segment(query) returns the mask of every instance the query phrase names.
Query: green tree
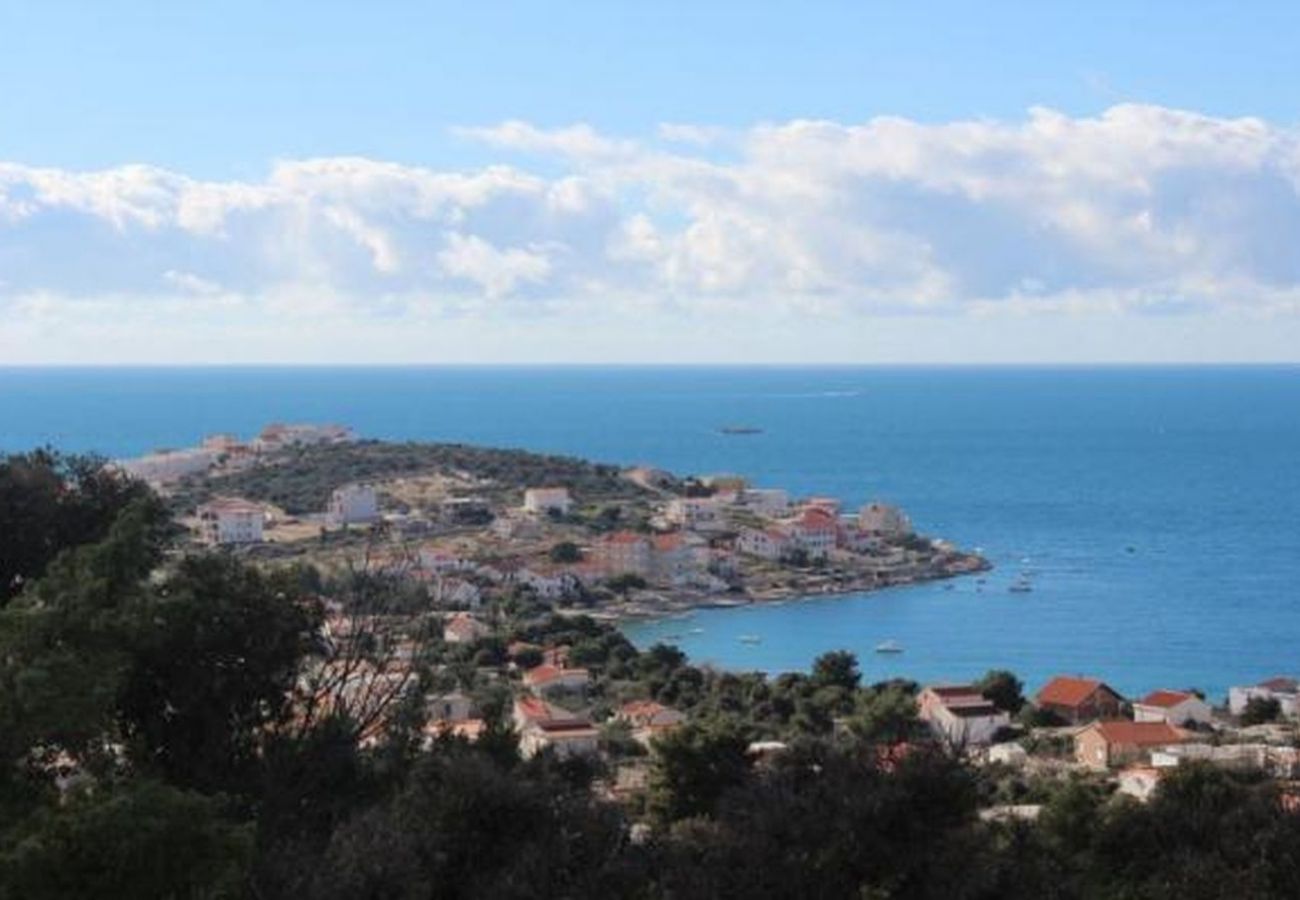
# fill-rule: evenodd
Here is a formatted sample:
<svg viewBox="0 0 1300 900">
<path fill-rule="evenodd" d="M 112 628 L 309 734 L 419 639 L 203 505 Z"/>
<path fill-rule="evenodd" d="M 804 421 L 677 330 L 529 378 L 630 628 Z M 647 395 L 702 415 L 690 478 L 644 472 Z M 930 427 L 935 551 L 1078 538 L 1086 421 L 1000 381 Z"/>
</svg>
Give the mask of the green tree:
<svg viewBox="0 0 1300 900">
<path fill-rule="evenodd" d="M 850 692 L 858 688 L 861 676 L 856 655 L 848 651 L 840 650 L 823 653 L 814 661 L 812 669 L 812 682 L 818 687 L 838 687 Z"/>
<path fill-rule="evenodd" d="M 975 685 L 987 699 L 993 703 L 997 708 L 1014 716 L 1024 707 L 1026 701 L 1023 695 L 1023 682 L 1008 670 L 990 670 Z"/>
<path fill-rule="evenodd" d="M 245 879 L 252 855 L 251 828 L 225 819 L 219 801 L 145 779 L 128 782 L 108 789 L 76 793 L 64 803 L 43 808 L 6 835 L 0 854 L 0 897 L 15 900 L 62 900 L 66 898 L 232 898 L 245 896 Z"/>
<path fill-rule="evenodd" d="M 41 449 L 0 459 L 0 533 L 5 541 L 0 556 L 0 606 L 19 593 L 27 582 L 40 577 L 59 553 L 73 547 L 94 543 L 106 537 L 115 520 L 129 505 L 137 504 L 152 530 L 161 531 L 169 527 L 169 518 L 162 503 L 143 482 L 136 481 L 109 467 L 103 458 L 91 455 L 65 455 L 50 449 Z"/>
<path fill-rule="evenodd" d="M 852 732 L 862 740 L 873 743 L 897 743 L 907 740 L 915 730 L 917 719 L 917 708 L 915 696 L 902 686 L 892 684 L 879 689 L 872 689 L 860 698 L 858 711 L 849 724 Z"/>
<path fill-rule="evenodd" d="M 289 717 L 292 692 L 302 660 L 314 647 L 321 617 L 317 604 L 303 600 L 300 573 L 290 569 L 268 576 L 228 556 L 204 555 L 183 559 L 174 573 L 152 587 L 131 612 L 134 646 L 117 705 L 134 763 L 178 785 L 209 791 L 237 791 L 247 787 L 267 729 L 281 724 Z"/>
<path fill-rule="evenodd" d="M 1281 716 L 1281 706 L 1276 697 L 1250 697 L 1240 717 L 1240 721 L 1243 726 L 1251 726 L 1275 721 Z"/>
<path fill-rule="evenodd" d="M 558 564 L 576 563 L 582 560 L 582 554 L 578 545 L 571 541 L 563 541 L 551 546 L 548 556 L 551 562 Z"/>
<path fill-rule="evenodd" d="M 744 783 L 750 771 L 750 761 L 747 754 L 748 740 L 734 725 L 718 723 L 709 728 L 689 724 L 661 736 L 652 743 L 652 764 L 650 780 L 649 809 L 658 821 L 665 823 L 692 816 L 709 814 L 724 792 Z"/>
</svg>

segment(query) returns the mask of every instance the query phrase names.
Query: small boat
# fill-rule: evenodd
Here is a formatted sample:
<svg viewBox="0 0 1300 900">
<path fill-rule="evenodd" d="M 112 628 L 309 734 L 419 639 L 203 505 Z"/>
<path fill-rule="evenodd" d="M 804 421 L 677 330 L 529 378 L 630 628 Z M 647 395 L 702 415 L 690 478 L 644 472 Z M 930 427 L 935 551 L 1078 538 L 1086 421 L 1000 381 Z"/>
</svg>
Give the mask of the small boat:
<svg viewBox="0 0 1300 900">
<path fill-rule="evenodd" d="M 695 635 L 704 633 L 704 628 L 697 627 L 690 629 L 689 633 Z"/>
<path fill-rule="evenodd" d="M 1012 593 L 1028 593 L 1032 591 L 1032 585 L 1027 577 L 1021 577 L 1009 585 L 1008 591 Z"/>
<path fill-rule="evenodd" d="M 718 429 L 721 434 L 728 435 L 751 435 L 763 433 L 763 429 L 755 426 L 739 425 L 725 425 Z"/>
<path fill-rule="evenodd" d="M 676 641 L 682 639 L 682 635 L 678 633 L 671 633 L 663 635 L 664 640 L 672 641 Z"/>
<path fill-rule="evenodd" d="M 902 646 L 893 640 L 887 640 L 874 647 L 875 652 L 879 654 L 898 654 L 903 652 Z"/>
<path fill-rule="evenodd" d="M 758 644 L 762 642 L 762 638 L 757 635 L 741 635 L 737 638 L 741 643 L 750 644 Z"/>
</svg>

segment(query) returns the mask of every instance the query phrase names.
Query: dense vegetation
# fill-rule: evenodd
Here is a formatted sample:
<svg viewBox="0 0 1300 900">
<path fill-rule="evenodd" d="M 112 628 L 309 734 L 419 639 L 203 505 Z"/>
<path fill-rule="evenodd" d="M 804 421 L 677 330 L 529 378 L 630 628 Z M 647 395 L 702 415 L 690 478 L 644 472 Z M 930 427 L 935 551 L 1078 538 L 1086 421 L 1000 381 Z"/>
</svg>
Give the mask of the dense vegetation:
<svg viewBox="0 0 1300 900">
<path fill-rule="evenodd" d="M 0 465 L 5 521 L 25 528 L 0 531 L 0 559 L 21 559 L 22 582 L 0 614 L 0 900 L 55 898 L 763 898 L 1182 898 L 1300 896 L 1300 817 L 1286 810 L 1271 782 L 1196 766 L 1181 768 L 1144 806 L 1082 779 L 1035 786 L 1046 805 L 1038 823 L 981 821 L 977 812 L 1000 787 L 998 777 L 915 741 L 909 684 L 862 685 L 853 655 L 828 652 L 808 673 L 771 679 L 697 669 L 671 647 L 638 652 L 617 633 L 591 620 L 541 617 L 522 600 L 503 612 L 504 632 L 465 649 L 430 645 L 431 658 L 447 664 L 434 677 L 478 686 L 474 664 L 500 658 L 508 637 L 571 644 L 573 660 L 597 670 L 597 703 L 635 695 L 656 697 L 690 712 L 691 723 L 656 744 L 644 809 L 618 804 L 592 788 L 598 765 L 539 757 L 524 762 L 500 716 L 505 698 L 498 685 L 480 698 L 491 727 L 476 744 L 445 738 L 424 749 L 416 738 L 419 709 L 395 708 L 380 742 L 363 741 L 355 711 L 334 703 L 304 716 L 300 677 L 322 654 L 320 592 L 346 605 L 390 589 L 378 581 L 361 590 L 326 584 L 302 568 L 263 573 L 224 555 L 167 556 L 165 520 L 152 496 L 128 482 L 98 485 L 100 524 L 70 530 L 60 515 L 25 518 L 23 512 L 82 484 L 58 456 L 12 458 Z M 1006 673 L 991 673 L 984 688 L 1007 706 L 1019 702 L 1019 685 Z M 761 735 L 789 741 L 790 751 L 758 764 L 746 750 Z"/>
<path fill-rule="evenodd" d="M 641 490 L 621 477 L 618 466 L 594 463 L 571 457 L 539 454 L 519 450 L 476 447 L 471 445 L 409 442 L 393 443 L 369 440 L 343 444 L 309 446 L 280 451 L 262 465 L 212 478 L 190 478 L 174 496 L 179 508 L 186 511 L 214 494 L 232 494 L 272 503 L 295 515 L 324 510 L 331 491 L 342 484 L 362 480 L 375 480 L 433 473 L 458 473 L 482 481 L 491 481 L 517 495 L 521 488 L 564 485 L 585 502 L 635 495 Z"/>
</svg>

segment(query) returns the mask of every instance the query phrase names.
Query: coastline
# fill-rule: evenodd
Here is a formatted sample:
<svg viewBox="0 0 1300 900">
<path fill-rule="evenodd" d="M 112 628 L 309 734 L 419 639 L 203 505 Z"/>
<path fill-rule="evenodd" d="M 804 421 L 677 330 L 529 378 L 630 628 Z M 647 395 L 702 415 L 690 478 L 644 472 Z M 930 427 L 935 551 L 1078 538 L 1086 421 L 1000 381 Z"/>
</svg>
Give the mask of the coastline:
<svg viewBox="0 0 1300 900">
<path fill-rule="evenodd" d="M 968 561 L 969 568 L 891 580 L 865 579 L 821 585 L 816 591 L 798 588 L 774 589 L 740 595 L 681 592 L 670 594 L 660 591 L 646 591 L 635 599 L 615 606 L 607 606 L 596 610 L 577 608 L 563 609 L 564 614 L 589 616 L 594 619 L 615 624 L 671 619 L 700 609 L 739 609 L 777 606 L 830 597 L 877 593 L 893 588 L 914 586 L 972 576 L 992 571 L 993 566 L 986 558 L 973 554 L 962 554 L 962 559 Z"/>
</svg>

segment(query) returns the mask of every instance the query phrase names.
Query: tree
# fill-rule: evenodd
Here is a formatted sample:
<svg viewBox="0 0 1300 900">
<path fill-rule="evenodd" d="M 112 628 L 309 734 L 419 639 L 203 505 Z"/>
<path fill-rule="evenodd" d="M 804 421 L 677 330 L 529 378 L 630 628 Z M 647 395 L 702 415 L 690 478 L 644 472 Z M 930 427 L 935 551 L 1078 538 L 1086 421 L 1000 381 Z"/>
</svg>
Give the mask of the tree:
<svg viewBox="0 0 1300 900">
<path fill-rule="evenodd" d="M 824 653 L 814 661 L 812 669 L 812 682 L 819 687 L 839 687 L 847 691 L 857 690 L 860 682 L 860 673 L 856 655 L 848 651 L 841 650 Z"/>
<path fill-rule="evenodd" d="M 132 610 L 135 643 L 117 707 L 135 764 L 177 785 L 208 791 L 246 791 L 267 729 L 284 723 L 292 711 L 291 697 L 303 659 L 315 649 L 321 614 L 317 604 L 304 600 L 299 571 L 286 570 L 268 577 L 230 557 L 207 555 L 186 558 Z"/>
<path fill-rule="evenodd" d="M 1241 726 L 1249 726 L 1276 721 L 1281 716 L 1281 705 L 1276 697 L 1250 697 L 1240 717 Z"/>
<path fill-rule="evenodd" d="M 992 702 L 997 708 L 1014 716 L 1024 707 L 1026 701 L 1023 695 L 1023 682 L 1008 670 L 989 670 L 975 685 L 986 699 Z"/>
<path fill-rule="evenodd" d="M 50 449 L 42 449 L 0 459 L 0 535 L 4 535 L 4 546 L 0 556 L 0 606 L 18 594 L 26 583 L 41 576 L 56 556 L 66 549 L 93 543 L 105 538 L 114 522 L 127 507 L 137 503 L 154 534 L 151 538 L 159 544 L 170 520 L 162 503 L 143 482 L 132 479 L 107 466 L 103 458 L 91 455 L 65 455 Z"/>
<path fill-rule="evenodd" d="M 611 591 L 625 596 L 632 590 L 644 589 L 647 585 L 645 578 L 634 573 L 623 573 L 607 580 L 606 585 Z"/>
<path fill-rule="evenodd" d="M 580 548 L 573 541 L 563 541 L 551 546 L 548 556 L 552 563 L 560 564 L 577 563 L 583 558 Z"/>
<path fill-rule="evenodd" d="M 133 781 L 112 788 L 75 794 L 62 804 L 40 810 L 7 836 L 0 853 L 0 896 L 33 900 L 53 900 L 71 897 L 235 898 L 244 895 L 244 881 L 252 851 L 251 828 L 225 819 L 219 801 L 146 779 Z"/>
<path fill-rule="evenodd" d="M 893 744 L 907 740 L 914 731 L 917 720 L 917 709 L 915 696 L 900 685 L 889 685 L 881 689 L 874 689 L 866 694 L 859 703 L 859 710 L 850 723 L 851 731 L 861 739 L 868 742 Z"/>
<path fill-rule="evenodd" d="M 653 759 L 650 780 L 649 809 L 658 821 L 665 823 L 692 816 L 709 814 L 723 793 L 744 783 L 749 774 L 748 741 L 734 725 L 719 723 L 710 728 L 689 724 L 661 736 L 652 742 Z"/>
</svg>

